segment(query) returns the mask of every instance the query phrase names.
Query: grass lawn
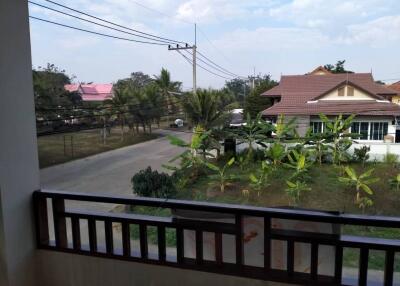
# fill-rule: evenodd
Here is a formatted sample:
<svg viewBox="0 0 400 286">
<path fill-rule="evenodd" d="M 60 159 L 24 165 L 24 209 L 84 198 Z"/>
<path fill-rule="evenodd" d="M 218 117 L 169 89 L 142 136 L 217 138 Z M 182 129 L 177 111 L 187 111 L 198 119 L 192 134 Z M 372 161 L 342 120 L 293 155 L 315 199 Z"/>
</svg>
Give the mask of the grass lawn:
<svg viewBox="0 0 400 286">
<path fill-rule="evenodd" d="M 158 134 L 142 134 L 132 135 L 127 132 L 124 136 L 124 140 L 121 141 L 120 129 L 113 129 L 111 133 L 107 138 L 105 144 L 103 144 L 103 139 L 98 128 L 95 130 L 91 130 L 60 134 L 51 135 L 38 137 L 38 147 L 40 168 L 44 168 L 50 166 L 63 163 L 103 152 L 131 145 L 157 138 Z"/>
<path fill-rule="evenodd" d="M 236 180 L 230 182 L 223 193 L 220 192 L 218 183 L 210 180 L 208 171 L 194 180 L 178 193 L 178 199 L 183 199 L 251 205 L 268 207 L 287 206 L 292 203 L 285 191 L 287 181 L 293 171 L 283 167 L 279 167 L 271 174 L 267 185 L 258 192 L 251 187 L 248 176 L 258 168 L 260 163 L 251 163 L 243 170 L 238 166 L 234 165 L 228 172 L 237 176 Z M 342 175 L 340 169 L 329 164 L 313 165 L 309 173 L 311 179 L 308 183 L 312 190 L 302 194 L 298 207 L 322 210 L 339 211 L 350 213 L 361 213 L 360 209 L 354 204 L 354 190 L 344 185 L 338 181 L 338 177 Z M 400 194 L 390 187 L 388 180 L 394 177 L 400 171 L 397 166 L 381 163 L 371 163 L 364 166 L 352 162 L 351 166 L 356 170 L 358 174 L 371 168 L 375 169 L 373 177 L 379 177 L 380 181 L 371 185 L 374 192 L 373 199 L 374 205 L 366 210 L 366 213 L 377 215 L 400 216 Z M 400 230 L 386 228 L 345 226 L 341 231 L 345 234 L 359 235 L 386 238 L 400 238 Z M 384 270 L 384 252 L 372 251 L 369 260 L 369 267 L 373 269 Z M 344 249 L 344 265 L 350 267 L 358 265 L 358 249 Z M 157 215 L 170 215 L 169 211 L 140 208 L 134 212 Z M 171 230 L 167 235 L 168 245 L 175 246 L 175 232 Z M 157 243 L 157 230 L 149 230 L 148 237 L 150 242 Z M 395 266 L 396 271 L 400 271 L 400 258 L 397 254 Z M 132 233 L 133 237 L 138 238 L 139 234 L 138 230 Z M 249 190 L 248 196 L 243 194 L 243 190 Z"/>
</svg>

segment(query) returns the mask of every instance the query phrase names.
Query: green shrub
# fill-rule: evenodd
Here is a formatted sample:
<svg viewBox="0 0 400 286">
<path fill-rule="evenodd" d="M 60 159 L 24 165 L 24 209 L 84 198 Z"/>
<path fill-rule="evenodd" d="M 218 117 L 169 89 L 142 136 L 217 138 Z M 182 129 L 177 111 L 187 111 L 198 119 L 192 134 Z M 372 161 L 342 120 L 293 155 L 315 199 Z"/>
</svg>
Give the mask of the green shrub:
<svg viewBox="0 0 400 286">
<path fill-rule="evenodd" d="M 398 162 L 398 155 L 392 153 L 388 153 L 384 156 L 383 161 L 384 163 L 393 165 L 394 167 Z"/>
<path fill-rule="evenodd" d="M 176 193 L 176 189 L 173 178 L 169 175 L 165 173 L 159 173 L 158 171 L 154 171 L 148 166 L 145 170 L 141 170 L 132 177 L 131 181 L 133 185 L 133 193 L 139 196 L 150 197 L 168 198 L 175 197 Z"/>
<path fill-rule="evenodd" d="M 354 148 L 354 151 L 353 158 L 356 162 L 360 162 L 364 165 L 365 163 L 370 157 L 368 153 L 369 151 L 370 153 L 370 147 L 368 146 L 363 146 L 360 148 Z"/>
</svg>

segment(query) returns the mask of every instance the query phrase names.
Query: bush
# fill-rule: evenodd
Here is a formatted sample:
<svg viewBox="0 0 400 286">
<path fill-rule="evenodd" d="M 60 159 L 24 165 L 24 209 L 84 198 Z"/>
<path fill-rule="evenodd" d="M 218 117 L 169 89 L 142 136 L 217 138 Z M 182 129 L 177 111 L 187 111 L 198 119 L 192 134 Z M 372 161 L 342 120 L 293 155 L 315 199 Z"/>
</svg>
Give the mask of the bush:
<svg viewBox="0 0 400 286">
<path fill-rule="evenodd" d="M 398 155 L 392 153 L 388 153 L 384 156 L 383 161 L 384 163 L 389 164 L 395 166 L 398 162 Z"/>
<path fill-rule="evenodd" d="M 169 175 L 165 173 L 159 173 L 158 171 L 154 171 L 149 166 L 145 170 L 141 170 L 132 177 L 131 181 L 133 185 L 133 193 L 139 196 L 149 197 L 168 198 L 175 197 L 176 193 L 176 189 L 173 178 Z"/>
<path fill-rule="evenodd" d="M 369 156 L 368 152 L 370 152 L 370 147 L 368 146 L 363 146 L 360 148 L 354 148 L 354 150 L 353 159 L 357 162 L 362 162 L 363 166 L 367 160 L 368 160 L 370 156 Z"/>
</svg>

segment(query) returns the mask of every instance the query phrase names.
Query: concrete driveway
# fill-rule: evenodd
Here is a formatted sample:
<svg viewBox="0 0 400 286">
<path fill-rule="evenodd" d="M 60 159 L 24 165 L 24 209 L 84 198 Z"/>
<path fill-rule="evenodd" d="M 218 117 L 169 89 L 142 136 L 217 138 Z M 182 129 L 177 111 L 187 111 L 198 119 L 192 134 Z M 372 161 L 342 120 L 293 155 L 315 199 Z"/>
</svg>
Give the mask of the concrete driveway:
<svg viewBox="0 0 400 286">
<path fill-rule="evenodd" d="M 161 138 L 114 150 L 77 160 L 43 169 L 40 172 L 42 189 L 76 192 L 92 193 L 103 193 L 111 195 L 119 195 L 132 194 L 132 190 L 130 181 L 132 176 L 137 172 L 149 166 L 160 171 L 167 171 L 161 167 L 184 149 L 171 145 L 165 136 L 169 134 L 176 136 L 185 140 L 190 140 L 191 133 L 178 132 L 163 130 L 154 131 L 163 135 Z"/>
</svg>

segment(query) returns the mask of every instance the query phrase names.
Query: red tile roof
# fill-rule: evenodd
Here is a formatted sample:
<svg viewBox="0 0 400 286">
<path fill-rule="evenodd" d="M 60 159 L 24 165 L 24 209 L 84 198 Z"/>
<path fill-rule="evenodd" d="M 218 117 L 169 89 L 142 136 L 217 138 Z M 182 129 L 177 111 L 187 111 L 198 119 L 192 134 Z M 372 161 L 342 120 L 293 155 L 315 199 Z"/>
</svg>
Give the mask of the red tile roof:
<svg viewBox="0 0 400 286">
<path fill-rule="evenodd" d="M 271 107 L 263 111 L 263 115 L 277 115 L 281 114 L 304 115 L 316 115 L 320 113 L 324 113 L 332 115 L 342 113 L 355 113 L 361 115 L 400 115 L 400 106 L 389 102 L 383 102 L 386 96 L 396 95 L 396 92 L 382 85 L 375 83 L 371 73 L 356 73 L 352 74 L 336 74 L 314 75 L 310 74 L 304 75 L 282 76 L 279 85 L 263 93 L 262 96 L 273 97 L 281 97 L 281 101 L 275 104 Z M 364 91 L 377 100 L 354 100 L 338 101 L 334 100 L 324 101 L 318 101 L 318 98 L 341 85 L 346 83 Z M 311 103 L 310 101 L 317 101 Z"/>
<path fill-rule="evenodd" d="M 109 99 L 113 97 L 113 84 L 69 84 L 64 86 L 65 89 L 70 92 L 76 92 L 80 93 L 81 96 L 83 101 L 103 101 L 107 99 Z"/>
<path fill-rule="evenodd" d="M 392 90 L 398 92 L 396 93 L 400 94 L 400 81 L 399 81 L 397 82 L 396 82 L 388 86 L 387 87 Z"/>
</svg>

